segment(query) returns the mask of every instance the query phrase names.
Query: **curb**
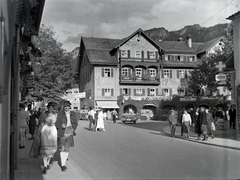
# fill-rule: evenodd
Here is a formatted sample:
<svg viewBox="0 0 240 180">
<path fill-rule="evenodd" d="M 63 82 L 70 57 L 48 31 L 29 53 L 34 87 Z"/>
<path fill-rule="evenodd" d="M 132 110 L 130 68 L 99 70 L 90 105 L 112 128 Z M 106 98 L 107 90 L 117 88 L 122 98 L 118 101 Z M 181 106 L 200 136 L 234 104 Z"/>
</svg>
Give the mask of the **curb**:
<svg viewBox="0 0 240 180">
<path fill-rule="evenodd" d="M 209 145 L 219 147 L 231 149 L 240 151 L 240 148 L 238 147 L 234 147 L 221 145 L 217 144 L 209 143 L 205 141 L 205 142 L 193 140 L 191 139 L 184 138 L 181 136 L 177 136 L 178 139 L 180 139 L 193 142 L 201 144 Z M 169 133 L 166 133 L 162 128 L 161 131 L 162 132 L 167 135 L 169 135 Z"/>
</svg>

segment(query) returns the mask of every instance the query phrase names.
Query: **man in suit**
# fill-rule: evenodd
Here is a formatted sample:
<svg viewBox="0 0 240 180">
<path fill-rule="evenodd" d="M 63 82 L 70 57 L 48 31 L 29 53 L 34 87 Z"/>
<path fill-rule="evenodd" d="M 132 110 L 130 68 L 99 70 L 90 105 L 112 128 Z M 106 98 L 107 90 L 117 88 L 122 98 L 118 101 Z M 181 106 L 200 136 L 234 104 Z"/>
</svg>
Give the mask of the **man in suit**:
<svg viewBox="0 0 240 180">
<path fill-rule="evenodd" d="M 74 141 L 73 136 L 77 135 L 76 134 L 75 131 L 78 125 L 78 119 L 76 113 L 70 110 L 71 103 L 69 101 L 65 101 L 64 103 L 63 101 L 63 107 L 58 113 L 56 124 L 55 124 L 57 128 L 59 140 L 60 157 L 61 163 L 61 168 L 64 173 L 67 169 L 66 165 L 66 161 L 68 158 L 69 152 L 69 148 L 74 146 Z"/>
<path fill-rule="evenodd" d="M 229 111 L 230 121 L 229 120 L 230 126 L 230 130 L 232 126 L 233 129 L 235 129 L 236 115 L 236 110 L 232 104 L 231 107 Z"/>
</svg>

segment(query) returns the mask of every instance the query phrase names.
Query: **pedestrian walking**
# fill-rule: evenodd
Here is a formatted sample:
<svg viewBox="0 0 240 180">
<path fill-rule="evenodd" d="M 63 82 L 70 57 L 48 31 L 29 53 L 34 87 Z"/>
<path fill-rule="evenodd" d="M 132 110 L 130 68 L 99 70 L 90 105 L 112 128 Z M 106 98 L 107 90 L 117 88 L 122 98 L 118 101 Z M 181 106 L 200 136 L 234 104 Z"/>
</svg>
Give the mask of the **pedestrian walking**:
<svg viewBox="0 0 240 180">
<path fill-rule="evenodd" d="M 200 110 L 197 120 L 196 128 L 198 136 L 197 140 L 201 140 L 200 139 L 202 133 L 203 135 L 204 136 L 202 140 L 205 141 L 209 140 L 208 139 L 207 124 L 207 116 L 205 111 L 205 107 L 203 105 L 202 107 L 201 105 Z"/>
<path fill-rule="evenodd" d="M 175 111 L 173 110 L 171 110 L 170 115 L 169 114 L 168 119 L 170 127 L 170 133 L 171 137 L 175 137 L 175 133 L 177 122 L 177 115 Z"/>
<path fill-rule="evenodd" d="M 57 114 L 55 109 L 55 105 L 57 105 L 53 102 L 49 102 L 47 106 L 48 110 L 41 116 L 42 120 L 41 121 L 42 125 L 40 137 L 41 137 L 40 150 L 41 157 L 43 158 L 43 166 L 44 164 L 43 170 L 43 174 L 46 174 L 47 172 L 50 168 L 49 164 L 51 159 L 54 155 L 54 154 L 57 150 L 57 130 L 55 125 L 57 118 Z"/>
<path fill-rule="evenodd" d="M 118 112 L 114 109 L 112 113 L 113 124 L 114 123 L 116 123 L 117 113 Z"/>
<path fill-rule="evenodd" d="M 108 109 L 107 114 L 107 119 L 108 121 L 112 121 L 112 116 L 110 111 Z"/>
<path fill-rule="evenodd" d="M 93 130 L 92 125 L 95 125 L 95 115 L 96 113 L 92 107 L 90 107 L 90 111 L 88 113 L 89 127 L 88 126 L 89 130 Z"/>
<path fill-rule="evenodd" d="M 229 119 L 230 130 L 231 128 L 235 129 L 236 119 L 236 110 L 232 104 L 231 107 L 229 111 L 230 121 Z"/>
<path fill-rule="evenodd" d="M 21 103 L 20 105 L 19 118 L 19 122 L 18 126 L 19 130 L 19 137 L 20 141 L 19 146 L 20 149 L 25 148 L 26 132 L 27 124 L 29 120 L 29 114 L 26 110 L 25 112 L 25 105 Z"/>
<path fill-rule="evenodd" d="M 97 124 L 95 128 L 95 132 L 96 131 L 99 129 L 103 130 L 101 131 L 106 131 L 104 125 L 104 117 L 102 108 L 99 108 L 98 116 L 96 117 L 98 117 L 97 120 Z"/>
<path fill-rule="evenodd" d="M 74 147 L 74 140 L 73 136 L 77 135 L 76 134 L 75 131 L 78 125 L 78 119 L 76 114 L 74 111 L 70 111 L 70 108 L 71 104 L 69 101 L 65 101 L 64 103 L 63 101 L 63 109 L 61 109 L 58 113 L 56 124 L 58 134 L 60 157 L 61 165 L 61 169 L 64 173 L 67 169 L 66 164 L 66 160 L 68 159 L 69 151 L 70 147 Z"/>
<path fill-rule="evenodd" d="M 210 112 L 208 107 L 206 107 L 205 110 L 207 118 L 207 127 L 208 135 L 211 135 L 212 139 L 214 138 L 214 129 L 216 129 L 212 127 L 214 126 L 215 128 L 214 120 L 211 112 Z"/>
<path fill-rule="evenodd" d="M 30 136 L 29 140 L 33 140 L 35 135 L 35 133 L 37 122 L 37 115 L 36 111 L 30 110 L 30 116 L 29 120 L 30 118 L 29 122 L 28 126 L 29 124 L 29 133 L 31 134 L 31 138 Z"/>
<path fill-rule="evenodd" d="M 182 119 L 183 136 L 187 138 L 189 138 L 189 135 L 191 123 L 192 122 L 190 114 L 186 111 L 188 110 L 184 110 L 183 112 Z"/>
</svg>

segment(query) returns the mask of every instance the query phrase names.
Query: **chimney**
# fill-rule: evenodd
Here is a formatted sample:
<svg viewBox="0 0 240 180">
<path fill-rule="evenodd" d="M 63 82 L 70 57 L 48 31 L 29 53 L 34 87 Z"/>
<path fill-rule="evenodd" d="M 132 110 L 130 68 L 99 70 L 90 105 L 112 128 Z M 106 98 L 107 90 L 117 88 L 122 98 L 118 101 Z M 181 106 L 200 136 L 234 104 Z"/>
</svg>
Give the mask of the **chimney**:
<svg viewBox="0 0 240 180">
<path fill-rule="evenodd" d="M 192 39 L 190 33 L 187 37 L 187 43 L 190 48 L 192 48 Z"/>
</svg>

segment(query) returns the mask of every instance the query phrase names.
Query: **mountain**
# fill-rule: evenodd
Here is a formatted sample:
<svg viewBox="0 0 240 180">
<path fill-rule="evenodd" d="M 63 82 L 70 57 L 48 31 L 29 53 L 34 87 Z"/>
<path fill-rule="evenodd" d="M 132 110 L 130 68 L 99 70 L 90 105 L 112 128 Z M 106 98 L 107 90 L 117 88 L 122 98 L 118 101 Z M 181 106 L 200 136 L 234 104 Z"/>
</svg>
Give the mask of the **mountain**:
<svg viewBox="0 0 240 180">
<path fill-rule="evenodd" d="M 184 39 L 182 40 L 186 40 L 187 36 L 190 35 L 191 35 L 193 43 L 194 42 L 206 42 L 221 36 L 223 36 L 225 35 L 227 31 L 227 27 L 230 25 L 226 23 L 227 24 L 218 24 L 214 26 L 210 27 L 202 27 L 198 24 L 190 25 L 186 26 L 183 28 L 179 30 L 173 31 L 169 31 L 162 27 L 160 28 L 155 28 L 143 31 L 148 35 L 152 38 L 152 39 L 157 41 L 161 40 L 168 41 L 177 41 L 180 37 Z"/>
</svg>

